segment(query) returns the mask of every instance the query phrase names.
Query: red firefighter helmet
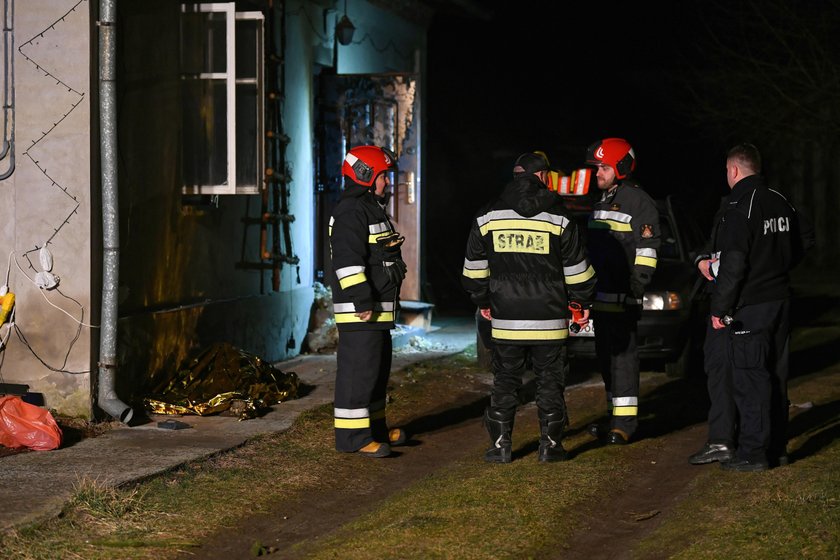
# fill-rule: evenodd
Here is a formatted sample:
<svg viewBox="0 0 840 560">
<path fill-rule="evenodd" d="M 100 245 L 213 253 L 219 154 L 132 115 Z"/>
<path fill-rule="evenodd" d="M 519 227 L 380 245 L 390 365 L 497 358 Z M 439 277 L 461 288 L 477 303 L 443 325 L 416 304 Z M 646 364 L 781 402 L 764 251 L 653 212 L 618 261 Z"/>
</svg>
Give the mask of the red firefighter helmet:
<svg viewBox="0 0 840 560">
<path fill-rule="evenodd" d="M 590 165 L 598 165 L 602 164 L 611 167 L 615 172 L 617 179 L 624 179 L 634 171 L 636 163 L 635 155 L 632 147 L 626 140 L 619 138 L 607 138 L 596 142 L 587 148 L 586 157 L 586 163 Z"/>
<path fill-rule="evenodd" d="M 358 184 L 368 187 L 372 186 L 377 176 L 381 173 L 396 167 L 397 159 L 393 152 L 376 146 L 359 146 L 351 149 L 345 157 L 342 168 L 342 174 Z"/>
</svg>

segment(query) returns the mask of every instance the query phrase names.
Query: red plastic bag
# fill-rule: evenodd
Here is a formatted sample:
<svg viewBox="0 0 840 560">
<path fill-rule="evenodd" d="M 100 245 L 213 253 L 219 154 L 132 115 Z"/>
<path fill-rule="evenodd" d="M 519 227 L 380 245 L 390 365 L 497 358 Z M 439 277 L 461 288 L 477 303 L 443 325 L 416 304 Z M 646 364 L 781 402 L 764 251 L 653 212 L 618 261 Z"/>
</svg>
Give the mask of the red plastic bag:
<svg viewBox="0 0 840 560">
<path fill-rule="evenodd" d="M 12 448 L 26 447 L 36 450 L 51 450 L 59 447 L 62 439 L 62 432 L 49 411 L 23 401 L 19 396 L 5 396 L 0 398 L 0 445 Z"/>
</svg>

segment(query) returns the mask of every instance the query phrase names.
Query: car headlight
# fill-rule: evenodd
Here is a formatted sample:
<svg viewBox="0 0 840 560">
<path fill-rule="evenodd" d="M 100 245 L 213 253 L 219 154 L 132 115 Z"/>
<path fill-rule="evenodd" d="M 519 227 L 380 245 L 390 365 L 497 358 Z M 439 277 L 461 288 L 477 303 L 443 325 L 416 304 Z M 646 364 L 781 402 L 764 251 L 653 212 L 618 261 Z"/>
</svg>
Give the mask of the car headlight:
<svg viewBox="0 0 840 560">
<path fill-rule="evenodd" d="M 644 294 L 643 299 L 643 309 L 655 311 L 670 310 L 679 310 L 682 306 L 681 296 L 678 293 L 669 291 L 661 292 L 649 292 Z"/>
</svg>

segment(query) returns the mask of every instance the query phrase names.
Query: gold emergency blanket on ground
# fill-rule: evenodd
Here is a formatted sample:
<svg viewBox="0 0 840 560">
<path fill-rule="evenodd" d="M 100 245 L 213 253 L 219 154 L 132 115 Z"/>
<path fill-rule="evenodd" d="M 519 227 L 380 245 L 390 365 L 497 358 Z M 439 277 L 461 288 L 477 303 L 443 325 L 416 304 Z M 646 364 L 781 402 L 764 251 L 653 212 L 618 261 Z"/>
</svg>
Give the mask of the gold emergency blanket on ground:
<svg viewBox="0 0 840 560">
<path fill-rule="evenodd" d="M 247 353 L 227 343 L 216 343 L 208 348 L 173 375 L 155 379 L 151 395 L 143 400 L 149 411 L 156 414 L 188 414 L 207 415 L 228 411 L 241 419 L 254 418 L 260 411 L 280 402 L 296 397 L 299 383 L 298 376 L 293 372 L 283 372 L 267 363 L 258 357 Z"/>
</svg>

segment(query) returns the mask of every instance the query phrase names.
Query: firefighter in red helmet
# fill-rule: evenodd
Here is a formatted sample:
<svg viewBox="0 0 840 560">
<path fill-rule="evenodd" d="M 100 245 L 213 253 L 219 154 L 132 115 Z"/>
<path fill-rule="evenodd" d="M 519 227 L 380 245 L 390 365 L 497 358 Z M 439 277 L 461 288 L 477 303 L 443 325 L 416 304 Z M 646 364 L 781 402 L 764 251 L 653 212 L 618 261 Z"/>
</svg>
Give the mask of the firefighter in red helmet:
<svg viewBox="0 0 840 560">
<path fill-rule="evenodd" d="M 374 146 L 360 146 L 351 149 L 346 155 L 342 168 L 345 184 L 339 201 L 330 220 L 329 233 L 333 273 L 330 278 L 333 295 L 335 320 L 339 333 L 334 408 L 336 450 L 372 457 L 385 457 L 391 454 L 390 446 L 404 444 L 408 436 L 401 428 L 388 429 L 385 417 L 386 391 L 391 366 L 392 350 L 391 335 L 400 287 L 407 268 L 401 257 L 400 247 L 404 239 L 394 228 L 385 211 L 390 183 L 389 173 L 396 169 L 396 156 L 387 149 Z"/>
<path fill-rule="evenodd" d="M 638 428 L 639 364 L 636 334 L 642 307 L 644 292 L 657 266 L 657 251 L 660 245 L 660 228 L 657 208 L 651 197 L 631 178 L 636 166 L 635 154 L 630 144 L 622 138 L 606 138 L 588 146 L 585 163 L 595 167 L 598 188 L 602 191 L 600 200 L 595 203 L 588 224 L 588 252 L 597 276 L 597 292 L 592 312 L 594 323 L 598 363 L 605 385 L 610 421 L 607 444 L 627 444 Z"/>
</svg>

